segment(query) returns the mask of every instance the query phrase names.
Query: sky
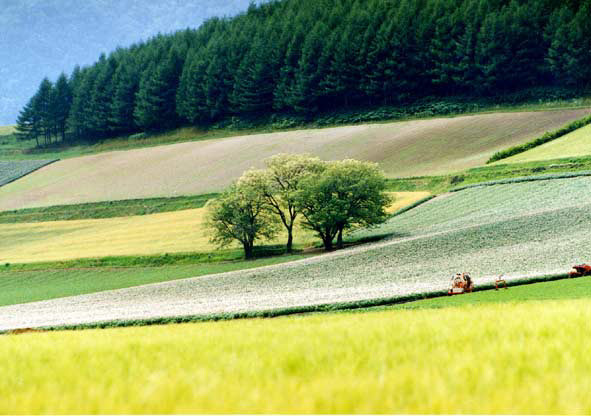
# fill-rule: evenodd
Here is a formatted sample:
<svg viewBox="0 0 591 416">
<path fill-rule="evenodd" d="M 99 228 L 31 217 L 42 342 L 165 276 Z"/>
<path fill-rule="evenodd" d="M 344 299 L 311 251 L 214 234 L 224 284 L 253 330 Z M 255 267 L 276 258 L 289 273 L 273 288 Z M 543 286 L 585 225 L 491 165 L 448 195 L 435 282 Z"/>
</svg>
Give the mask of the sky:
<svg viewBox="0 0 591 416">
<path fill-rule="evenodd" d="M 189 27 L 196 28 L 206 19 L 216 16 L 233 16 L 247 9 L 251 0 L 0 0 L 0 125 L 14 124 L 19 111 L 34 93 L 42 79 L 47 76 L 54 81 L 62 71 L 69 74 L 77 64 L 88 65 L 96 61 L 101 53 L 107 53 L 119 46 L 127 46 L 160 33 L 168 33 Z"/>
</svg>

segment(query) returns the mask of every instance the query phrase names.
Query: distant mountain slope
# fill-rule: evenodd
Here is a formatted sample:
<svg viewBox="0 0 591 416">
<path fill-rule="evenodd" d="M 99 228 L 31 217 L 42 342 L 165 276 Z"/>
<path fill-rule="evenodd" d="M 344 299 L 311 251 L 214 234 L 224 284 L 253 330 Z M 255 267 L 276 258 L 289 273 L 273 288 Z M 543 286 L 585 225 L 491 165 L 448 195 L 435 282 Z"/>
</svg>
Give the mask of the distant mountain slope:
<svg viewBox="0 0 591 416">
<path fill-rule="evenodd" d="M 19 110 L 33 94 L 44 76 L 55 78 L 62 71 L 70 72 L 76 64 L 84 65 L 93 63 L 99 54 L 146 39 L 160 32 L 165 33 L 189 27 L 198 27 L 205 19 L 215 16 L 226 16 L 233 15 L 247 8 L 251 0 L 82 0 L 2 0 L 0 11 L 0 125 L 13 123 Z"/>
<path fill-rule="evenodd" d="M 31 207 L 161 196 L 174 196 L 206 193 L 222 189 L 248 169 L 261 166 L 263 159 L 278 153 L 312 153 L 324 159 L 338 159 L 353 158 L 378 162 L 387 175 L 392 177 L 446 173 L 484 164 L 494 152 L 506 147 L 518 144 L 584 116 L 588 109 L 535 112 L 501 113 L 380 124 L 360 125 L 323 129 L 294 131 L 191 142 L 156 147 L 105 153 L 60 161 L 0 189 L 0 211 Z"/>
</svg>

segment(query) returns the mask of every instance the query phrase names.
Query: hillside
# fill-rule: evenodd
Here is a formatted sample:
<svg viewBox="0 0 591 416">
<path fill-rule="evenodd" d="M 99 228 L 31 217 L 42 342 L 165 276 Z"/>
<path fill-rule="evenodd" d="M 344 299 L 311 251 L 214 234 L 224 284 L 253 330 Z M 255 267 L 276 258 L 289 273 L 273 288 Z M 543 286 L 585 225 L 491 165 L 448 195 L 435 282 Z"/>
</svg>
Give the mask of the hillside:
<svg viewBox="0 0 591 416">
<path fill-rule="evenodd" d="M 431 292 L 446 289 L 449 276 L 459 271 L 471 271 L 478 284 L 488 283 L 502 273 L 510 280 L 568 271 L 572 264 L 580 263 L 591 256 L 587 236 L 591 231 L 587 219 L 591 213 L 591 176 L 547 180 L 479 187 L 444 195 L 392 219 L 380 228 L 360 233 L 357 237 L 390 234 L 386 240 L 284 265 L 150 285 L 0 308 L 0 329 L 91 322 L 119 319 L 125 320 L 184 315 L 201 315 L 286 308 L 300 306 L 358 301 Z"/>
<path fill-rule="evenodd" d="M 587 156 L 591 155 L 591 124 L 550 142 L 502 160 L 498 163 L 517 163 L 535 161 L 550 160 L 563 158 Z"/>
<path fill-rule="evenodd" d="M 172 196 L 208 193 L 222 189 L 249 168 L 261 166 L 263 159 L 278 153 L 310 153 L 325 159 L 353 158 L 377 162 L 389 177 L 394 177 L 454 172 L 483 164 L 495 151 L 522 142 L 559 127 L 588 113 L 588 109 L 501 113 L 378 124 L 359 125 L 324 129 L 294 131 L 191 142 L 141 149 L 105 153 L 63 160 L 0 189 L 0 211 L 31 207 L 161 196 Z"/>
</svg>

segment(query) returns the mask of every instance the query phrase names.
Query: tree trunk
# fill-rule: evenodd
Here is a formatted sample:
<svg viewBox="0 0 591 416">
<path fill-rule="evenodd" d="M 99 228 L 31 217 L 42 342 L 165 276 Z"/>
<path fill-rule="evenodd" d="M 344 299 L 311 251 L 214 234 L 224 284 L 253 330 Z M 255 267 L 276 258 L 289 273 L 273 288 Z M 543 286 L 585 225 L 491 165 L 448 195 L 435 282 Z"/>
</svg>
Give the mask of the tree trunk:
<svg viewBox="0 0 591 416">
<path fill-rule="evenodd" d="M 343 228 L 339 228 L 337 240 L 337 247 L 338 249 L 342 249 L 344 244 L 343 243 Z"/>
<path fill-rule="evenodd" d="M 243 245 L 245 255 L 245 259 L 252 259 L 253 257 L 253 244 L 249 242 L 244 242 Z"/>
<path fill-rule="evenodd" d="M 287 229 L 288 233 L 288 237 L 286 247 L 286 251 L 289 255 L 290 254 L 293 252 L 293 232 L 292 228 L 289 228 Z"/>
<path fill-rule="evenodd" d="M 332 238 L 331 238 L 328 236 L 323 238 L 323 243 L 326 251 L 332 251 L 333 249 L 333 243 Z"/>
</svg>

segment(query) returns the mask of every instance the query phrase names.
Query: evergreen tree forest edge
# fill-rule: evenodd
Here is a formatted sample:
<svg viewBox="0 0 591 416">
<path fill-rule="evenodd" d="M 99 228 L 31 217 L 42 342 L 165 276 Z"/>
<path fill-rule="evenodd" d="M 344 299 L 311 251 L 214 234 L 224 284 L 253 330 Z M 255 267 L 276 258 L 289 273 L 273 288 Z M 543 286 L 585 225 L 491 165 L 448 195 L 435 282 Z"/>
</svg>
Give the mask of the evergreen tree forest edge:
<svg viewBox="0 0 591 416">
<path fill-rule="evenodd" d="M 247 12 L 233 18 L 211 19 L 197 29 L 156 36 L 148 41 L 101 56 L 93 66 L 75 69 L 68 77 L 64 73 L 54 82 L 44 79 L 37 92 L 22 110 L 17 121 L 18 137 L 37 140 L 38 146 L 83 139 L 91 142 L 118 135 L 170 129 L 185 125 L 209 126 L 224 120 L 257 118 L 280 119 L 285 114 L 305 121 L 322 112 L 344 112 L 361 107 L 399 106 L 431 97 L 451 97 L 466 96 L 485 99 L 504 95 L 543 94 L 547 87 L 559 91 L 584 91 L 591 85 L 591 0 L 400 0 L 283 0 L 250 7 Z"/>
</svg>

